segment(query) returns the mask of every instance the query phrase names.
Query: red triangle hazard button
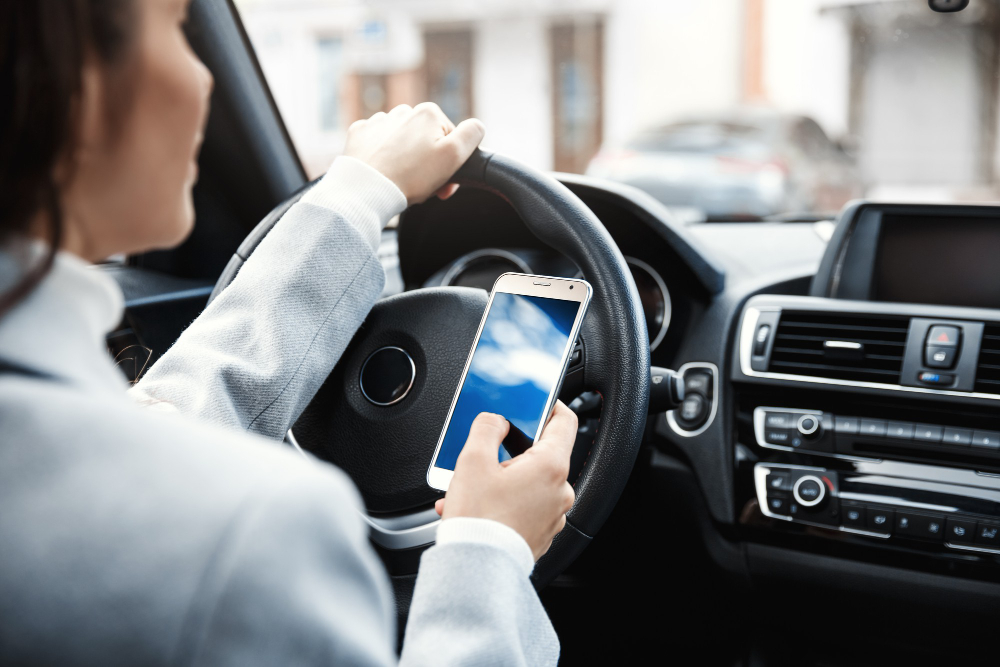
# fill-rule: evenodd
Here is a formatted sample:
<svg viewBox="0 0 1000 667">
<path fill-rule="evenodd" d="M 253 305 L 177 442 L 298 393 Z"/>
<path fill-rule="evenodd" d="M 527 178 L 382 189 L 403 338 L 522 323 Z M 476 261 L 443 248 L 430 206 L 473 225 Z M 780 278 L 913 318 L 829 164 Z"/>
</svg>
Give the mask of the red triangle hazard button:
<svg viewBox="0 0 1000 667">
<path fill-rule="evenodd" d="M 942 332 L 937 338 L 938 343 L 939 342 L 951 342 L 947 333 Z"/>
</svg>

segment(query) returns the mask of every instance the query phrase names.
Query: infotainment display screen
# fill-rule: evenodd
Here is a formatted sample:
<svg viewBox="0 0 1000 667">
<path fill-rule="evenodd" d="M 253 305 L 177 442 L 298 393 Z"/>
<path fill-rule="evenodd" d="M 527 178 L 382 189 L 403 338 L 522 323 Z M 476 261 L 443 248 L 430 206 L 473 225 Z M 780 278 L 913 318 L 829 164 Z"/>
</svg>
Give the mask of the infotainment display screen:
<svg viewBox="0 0 1000 667">
<path fill-rule="evenodd" d="M 917 303 L 992 308 L 1000 308 L 1000 220 L 983 217 L 939 217 L 884 214 L 882 218 L 871 296 L 877 301 Z"/>
</svg>

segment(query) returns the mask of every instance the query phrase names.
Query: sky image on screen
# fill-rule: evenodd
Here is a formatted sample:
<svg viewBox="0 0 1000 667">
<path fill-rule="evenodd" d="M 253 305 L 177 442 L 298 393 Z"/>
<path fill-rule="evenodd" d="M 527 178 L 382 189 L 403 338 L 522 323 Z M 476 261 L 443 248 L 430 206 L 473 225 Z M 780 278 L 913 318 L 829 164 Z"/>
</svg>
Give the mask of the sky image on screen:
<svg viewBox="0 0 1000 667">
<path fill-rule="evenodd" d="M 533 439 L 541 422 L 547 398 L 559 379 L 562 368 L 561 363 L 580 304 L 573 301 L 496 292 L 435 464 L 439 468 L 453 470 L 459 454 L 467 439 L 473 421 L 480 412 L 490 412 L 502 415 L 529 441 Z M 512 457 L 502 446 L 498 457 L 502 461 Z"/>
</svg>

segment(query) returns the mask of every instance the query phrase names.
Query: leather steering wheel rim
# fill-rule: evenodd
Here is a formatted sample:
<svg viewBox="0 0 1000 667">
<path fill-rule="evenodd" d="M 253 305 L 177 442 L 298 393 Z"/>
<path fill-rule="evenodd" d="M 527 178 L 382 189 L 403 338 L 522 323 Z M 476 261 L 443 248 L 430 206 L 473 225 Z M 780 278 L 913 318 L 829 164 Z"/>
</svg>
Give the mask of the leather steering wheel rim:
<svg viewBox="0 0 1000 667">
<path fill-rule="evenodd" d="M 595 291 L 581 334 L 587 346 L 583 372 L 583 387 L 600 393 L 603 402 L 600 424 L 579 474 L 571 481 L 578 497 L 567 517 L 566 527 L 556 538 L 548 553 L 537 564 L 533 578 L 537 586 L 543 586 L 566 568 L 589 543 L 611 513 L 628 480 L 644 434 L 647 417 L 650 359 L 645 320 L 638 293 L 625 259 L 604 226 L 581 200 L 555 179 L 504 156 L 477 150 L 456 174 L 453 180 L 465 186 L 487 189 L 508 201 L 537 239 L 574 261 Z M 222 273 L 209 300 L 213 300 L 233 279 L 257 245 L 312 184 L 308 184 L 275 208 L 246 238 Z"/>
</svg>

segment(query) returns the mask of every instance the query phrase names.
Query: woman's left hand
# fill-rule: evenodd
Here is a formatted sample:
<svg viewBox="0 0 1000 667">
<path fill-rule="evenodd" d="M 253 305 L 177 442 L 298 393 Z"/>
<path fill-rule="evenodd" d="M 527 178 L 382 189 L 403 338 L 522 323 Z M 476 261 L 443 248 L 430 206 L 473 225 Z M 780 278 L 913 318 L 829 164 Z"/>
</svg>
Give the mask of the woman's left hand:
<svg viewBox="0 0 1000 667">
<path fill-rule="evenodd" d="M 435 194 L 444 199 L 452 195 L 459 186 L 447 182 L 479 145 L 485 134 L 485 126 L 477 119 L 468 119 L 455 126 L 435 103 L 426 102 L 412 108 L 408 105 L 399 105 L 387 113 L 379 112 L 368 119 L 355 122 L 349 128 L 344 154 L 367 163 L 394 182 L 404 194 L 409 205 L 420 203 Z"/>
</svg>

